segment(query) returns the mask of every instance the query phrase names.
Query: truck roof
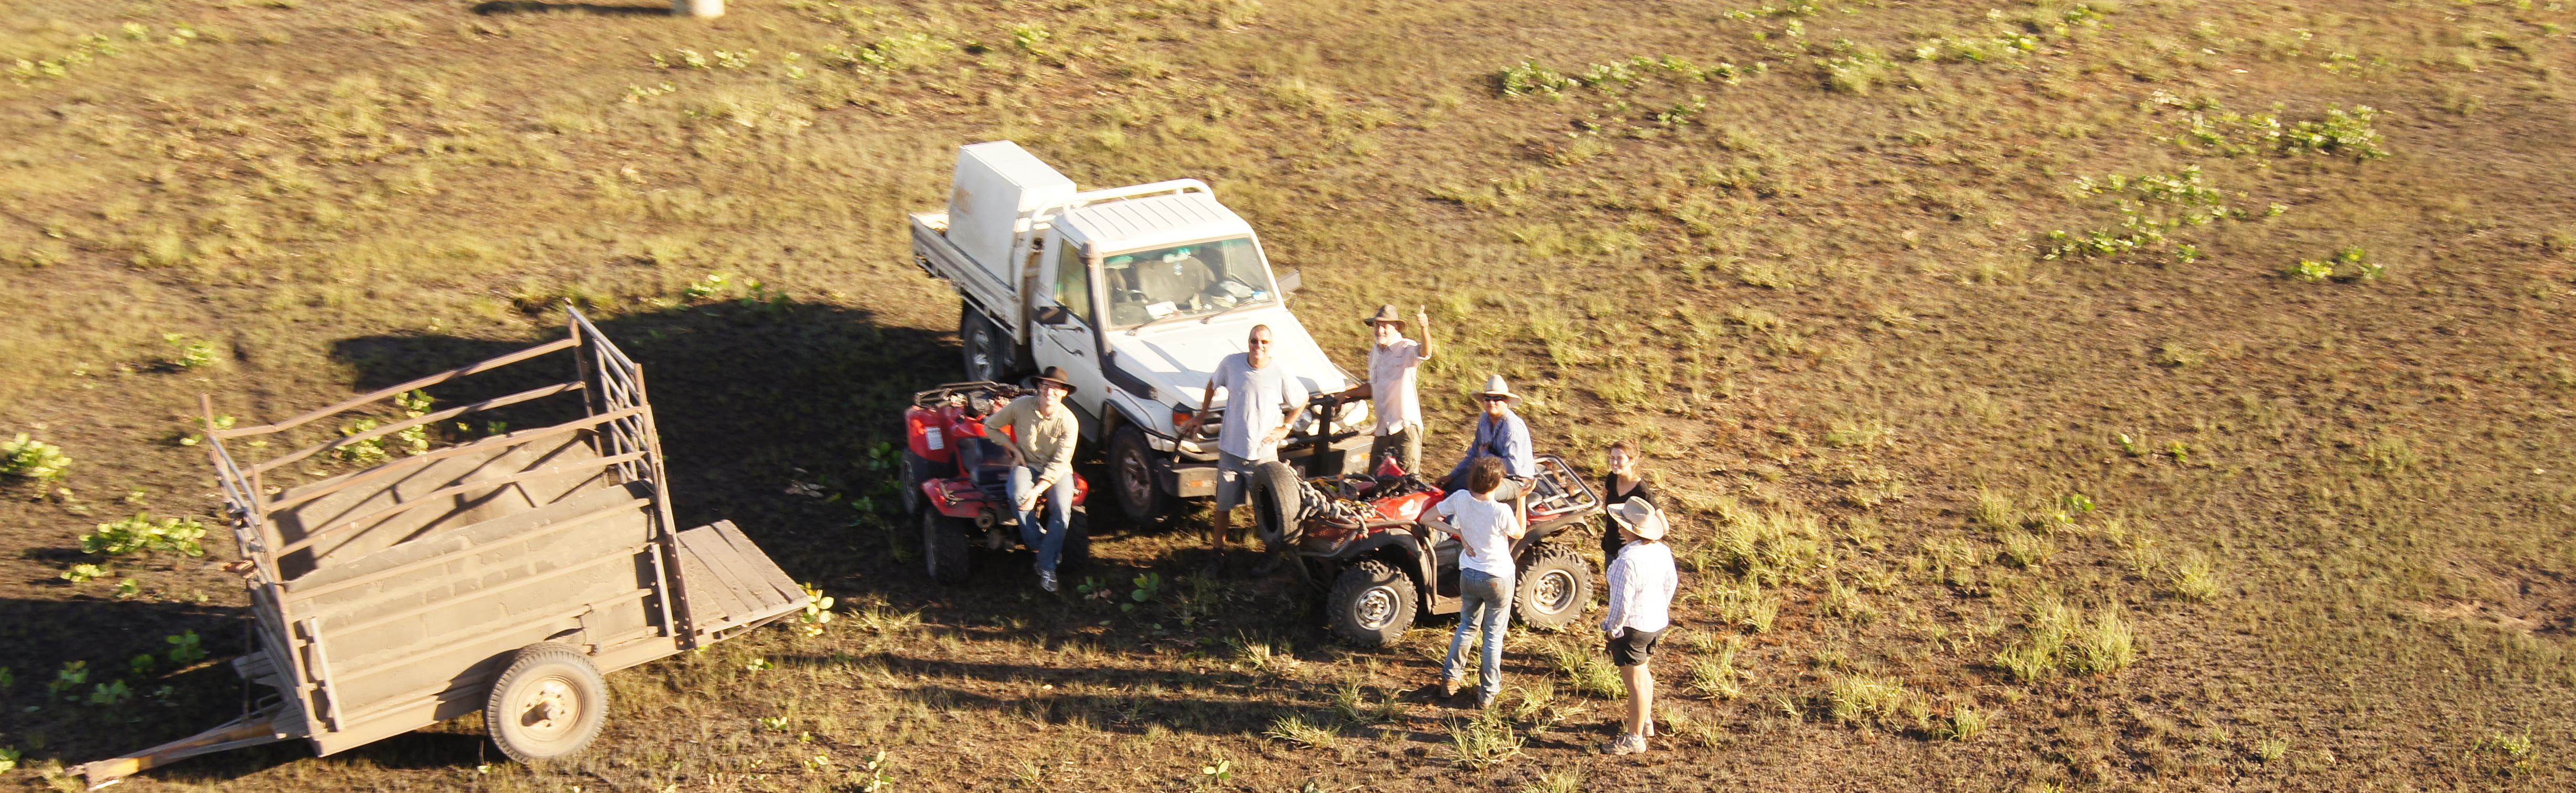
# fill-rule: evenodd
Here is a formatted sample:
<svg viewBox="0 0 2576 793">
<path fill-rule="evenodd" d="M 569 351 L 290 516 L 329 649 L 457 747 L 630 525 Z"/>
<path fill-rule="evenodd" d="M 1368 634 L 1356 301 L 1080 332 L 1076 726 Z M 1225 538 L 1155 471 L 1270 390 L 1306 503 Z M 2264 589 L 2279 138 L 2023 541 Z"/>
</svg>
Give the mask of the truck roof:
<svg viewBox="0 0 2576 793">
<path fill-rule="evenodd" d="M 1065 237 L 1100 254 L 1142 249 L 1227 237 L 1251 235 L 1252 230 L 1248 223 L 1204 192 L 1187 192 L 1100 203 L 1075 209 L 1052 222 Z"/>
</svg>

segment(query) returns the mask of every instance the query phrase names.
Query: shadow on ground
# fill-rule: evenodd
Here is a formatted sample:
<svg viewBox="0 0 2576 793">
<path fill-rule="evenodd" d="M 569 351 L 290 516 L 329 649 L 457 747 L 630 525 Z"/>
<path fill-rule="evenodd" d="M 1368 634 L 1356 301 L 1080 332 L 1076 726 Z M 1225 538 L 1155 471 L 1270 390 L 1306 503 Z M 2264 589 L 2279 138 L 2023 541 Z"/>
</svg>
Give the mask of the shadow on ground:
<svg viewBox="0 0 2576 793">
<path fill-rule="evenodd" d="M 654 6 L 610 5 L 587 3 L 516 2 L 496 1 L 476 4 L 471 10 L 480 15 L 572 13 L 581 13 L 599 15 L 673 15 L 673 9 L 670 5 Z"/>
</svg>

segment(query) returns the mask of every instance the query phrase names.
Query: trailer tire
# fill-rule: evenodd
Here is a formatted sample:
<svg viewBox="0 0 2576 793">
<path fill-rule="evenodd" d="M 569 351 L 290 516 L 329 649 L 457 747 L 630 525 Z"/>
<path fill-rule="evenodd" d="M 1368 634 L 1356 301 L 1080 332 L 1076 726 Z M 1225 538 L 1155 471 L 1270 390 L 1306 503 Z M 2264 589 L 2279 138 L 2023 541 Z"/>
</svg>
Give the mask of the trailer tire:
<svg viewBox="0 0 2576 793">
<path fill-rule="evenodd" d="M 1296 471 L 1285 463 L 1273 460 L 1257 464 L 1251 474 L 1249 502 L 1253 508 L 1255 534 L 1271 552 L 1291 552 L 1302 538 L 1302 528 L 1298 520 L 1303 505 L 1299 478 Z"/>
<path fill-rule="evenodd" d="M 1384 647 L 1390 645 L 1413 625 L 1418 607 L 1418 593 L 1412 579 L 1382 561 L 1372 559 L 1359 562 L 1343 570 L 1336 579 L 1327 601 L 1329 627 L 1334 634 L 1363 647 Z"/>
<path fill-rule="evenodd" d="M 1143 431 L 1131 424 L 1123 424 L 1111 437 L 1108 462 L 1110 488 L 1122 514 L 1134 526 L 1147 527 L 1162 525 L 1174 510 L 1172 497 L 1158 483 L 1153 464 L 1154 455 L 1159 454 L 1147 443 Z"/>
<path fill-rule="evenodd" d="M 608 691 L 602 674 L 581 650 L 562 643 L 542 642 L 520 649 L 490 687 L 484 712 L 489 736 L 505 755 L 523 764 L 538 768 L 571 758 L 587 749 L 602 730 L 608 708 Z"/>
<path fill-rule="evenodd" d="M 924 495 L 921 488 L 928 481 L 931 462 L 907 447 L 902 453 L 902 487 L 901 502 L 903 510 L 908 514 L 920 511 L 923 507 Z"/>
<path fill-rule="evenodd" d="M 971 305 L 961 307 L 959 331 L 966 379 L 974 381 L 1009 382 L 1017 375 L 1020 364 L 1016 342 L 1005 334 L 998 324 Z"/>
<path fill-rule="evenodd" d="M 1592 578 L 1588 563 L 1572 548 L 1554 543 L 1543 543 L 1529 553 L 1517 576 L 1514 600 L 1516 615 L 1523 625 L 1544 630 L 1557 630 L 1573 623 L 1590 605 Z"/>
<path fill-rule="evenodd" d="M 952 518 L 932 507 L 921 510 L 922 532 L 922 550 L 926 571 L 930 578 L 939 584 L 959 584 L 966 580 L 969 572 L 968 543 L 965 534 L 967 527 L 962 519 Z"/>
</svg>

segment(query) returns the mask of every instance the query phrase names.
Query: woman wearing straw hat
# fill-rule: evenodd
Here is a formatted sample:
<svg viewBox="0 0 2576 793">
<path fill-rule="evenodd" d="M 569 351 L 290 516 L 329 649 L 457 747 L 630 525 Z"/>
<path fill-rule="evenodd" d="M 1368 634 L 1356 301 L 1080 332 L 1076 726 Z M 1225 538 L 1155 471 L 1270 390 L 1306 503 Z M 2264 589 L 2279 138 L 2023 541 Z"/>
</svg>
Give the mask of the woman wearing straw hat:
<svg viewBox="0 0 2576 793">
<path fill-rule="evenodd" d="M 1498 374 L 1490 376 L 1486 388 L 1475 395 L 1485 408 L 1477 424 L 1473 440 L 1465 456 L 1443 482 L 1444 489 L 1455 489 L 1464 483 L 1467 470 L 1478 458 L 1489 457 L 1497 458 L 1503 466 L 1507 480 L 1493 496 L 1498 500 L 1509 500 L 1515 504 L 1516 517 L 1526 523 L 1526 484 L 1537 475 L 1537 466 L 1527 423 L 1510 408 L 1521 399 L 1510 391 L 1504 379 Z"/>
<path fill-rule="evenodd" d="M 1622 735 L 1603 749 L 1610 754 L 1623 755 L 1647 751 L 1647 737 L 1652 733 L 1652 703 L 1656 684 L 1649 665 L 1653 648 L 1669 625 L 1668 607 L 1677 587 L 1677 572 L 1668 546 L 1661 541 L 1668 527 L 1664 514 L 1650 502 L 1631 499 L 1610 511 L 1627 542 L 1608 569 L 1609 604 L 1601 626 L 1611 655 L 1629 694 Z"/>
</svg>

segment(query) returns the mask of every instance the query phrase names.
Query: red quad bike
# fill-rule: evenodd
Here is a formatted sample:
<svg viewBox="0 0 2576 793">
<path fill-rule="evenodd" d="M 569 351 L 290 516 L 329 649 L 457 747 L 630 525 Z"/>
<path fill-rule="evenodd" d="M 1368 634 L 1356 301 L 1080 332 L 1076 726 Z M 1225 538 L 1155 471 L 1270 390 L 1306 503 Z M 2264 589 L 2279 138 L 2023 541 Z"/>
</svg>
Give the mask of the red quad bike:
<svg viewBox="0 0 2576 793">
<path fill-rule="evenodd" d="M 1458 542 L 1423 522 L 1445 494 L 1425 479 L 1405 474 L 1389 462 L 1375 475 L 1356 474 L 1300 480 L 1290 467 L 1274 461 L 1257 466 L 1250 485 L 1257 533 L 1272 551 L 1294 549 L 1297 574 L 1311 586 L 1328 590 L 1327 617 L 1332 632 L 1356 644 L 1373 647 L 1389 645 L 1423 614 L 1454 614 L 1460 611 Z M 1529 529 L 1512 547 L 1517 569 L 1513 612 L 1522 624 L 1550 630 L 1571 625 L 1589 605 L 1595 573 L 1574 542 L 1556 539 L 1560 534 L 1583 533 L 1602 510 L 1598 496 L 1557 456 L 1538 457 L 1539 475 L 1530 482 Z"/>
<path fill-rule="evenodd" d="M 961 583 L 968 577 L 970 543 L 994 550 L 1022 544 L 1018 515 L 1006 492 L 1010 472 L 1009 453 L 985 433 L 984 418 L 1030 390 L 1002 383 L 981 381 L 949 384 L 917 393 L 904 416 L 907 445 L 903 454 L 904 508 L 919 515 L 922 527 L 922 547 L 928 576 L 943 584 Z M 1090 531 L 1083 506 L 1090 488 L 1086 480 L 1076 475 L 1066 540 L 1059 562 L 1059 571 L 1088 560 Z M 1047 503 L 1042 496 L 1037 511 L 1043 515 Z"/>
</svg>

